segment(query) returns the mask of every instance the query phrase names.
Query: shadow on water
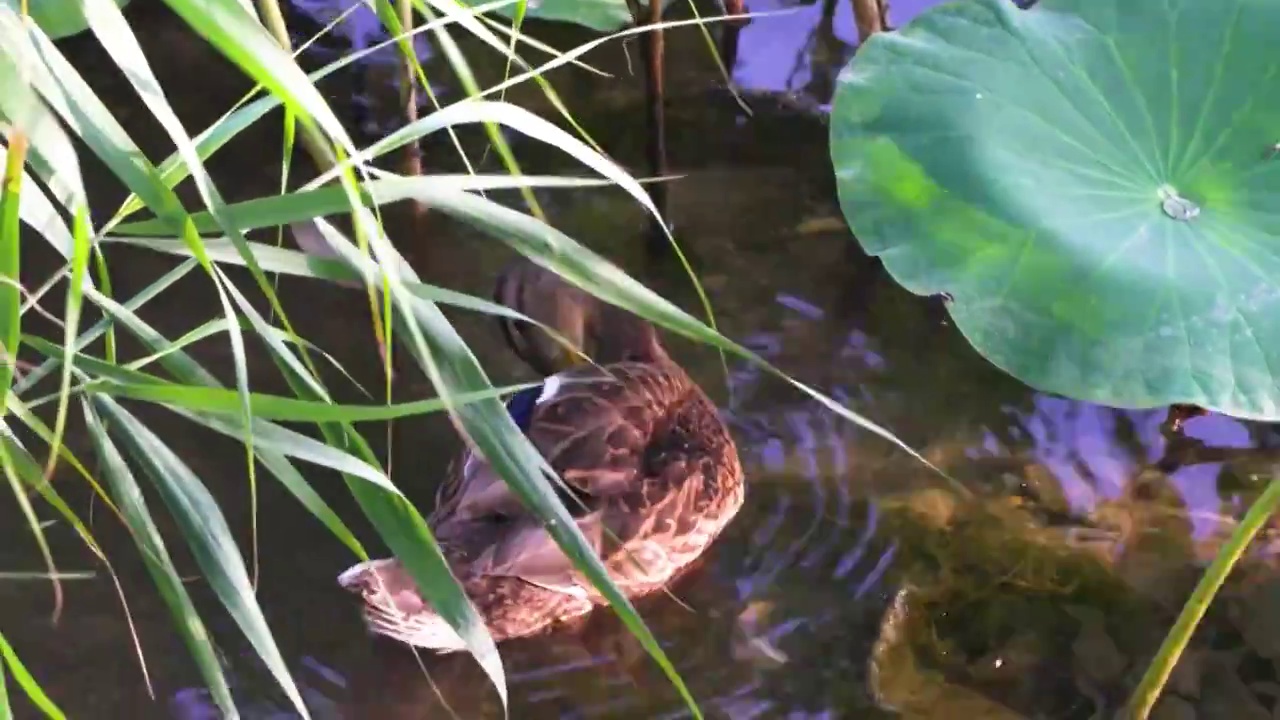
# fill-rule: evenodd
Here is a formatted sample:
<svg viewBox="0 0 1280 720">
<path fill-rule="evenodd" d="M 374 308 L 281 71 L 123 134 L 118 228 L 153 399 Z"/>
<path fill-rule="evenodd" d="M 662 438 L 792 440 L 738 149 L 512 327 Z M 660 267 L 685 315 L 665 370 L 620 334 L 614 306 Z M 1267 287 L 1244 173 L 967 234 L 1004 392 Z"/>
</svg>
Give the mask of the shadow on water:
<svg viewBox="0 0 1280 720">
<path fill-rule="evenodd" d="M 738 440 L 750 483 L 747 505 L 693 574 L 638 606 L 711 717 L 1087 717 L 1122 700 L 1210 552 L 1265 482 L 1278 440 L 1270 428 L 1212 415 L 1191 421 L 1187 437 L 1169 441 L 1159 431 L 1163 413 L 1118 411 L 1034 393 L 985 364 L 948 323 L 940 302 L 908 295 L 856 250 L 835 205 L 822 112 L 855 35 L 847 2 L 827 24 L 820 4 L 800 5 L 792 15 L 755 21 L 743 31 L 735 75 L 758 111 L 749 121 L 721 91 L 700 36 L 692 31 L 669 34 L 671 158 L 679 179 L 672 192 L 673 221 L 698 261 L 723 330 L 787 371 L 890 428 L 974 490 L 961 498 L 874 435 L 842 421 L 755 367 L 732 362 L 726 387 L 716 355 L 675 342 L 676 353 L 719 400 Z M 269 479 L 260 486 L 261 604 L 317 718 L 498 717 L 498 699 L 466 656 L 422 657 L 366 637 L 351 600 L 333 581 L 352 557 Z M 6 635 L 71 717 L 216 717 L 196 673 L 124 532 L 101 510 L 93 526 L 118 567 L 158 696 L 148 699 L 114 589 L 106 578 L 68 583 L 67 610 L 56 628 L 49 621 L 47 584 L 0 580 L 0 613 Z M 597 612 L 580 632 L 505 644 L 513 717 L 681 717 L 685 711 L 672 689 L 611 615 Z M 1280 597 L 1264 547 L 1196 643 L 1165 706 L 1184 703 L 1204 717 L 1271 712 L 1280 638 L 1269 611 Z M 204 128 L 247 89 L 237 74 L 197 43 L 155 2 L 130 10 L 148 51 L 188 128 Z M 696 306 L 678 269 L 641 262 L 644 216 L 621 193 L 602 191 L 544 194 L 552 221 L 688 307 Z M 584 125 L 611 155 L 639 172 L 643 151 L 639 80 L 627 77 L 628 47 L 614 42 L 583 58 L 617 76 L 608 80 L 562 69 L 550 76 Z M 381 382 L 364 301 L 353 292 L 282 278 L 280 294 L 297 327 L 376 393 Z M 427 280 L 483 295 L 507 254 L 500 246 L 433 214 L 416 234 L 392 211 L 393 235 Z M 150 408 L 141 411 L 211 488 L 247 551 L 251 519 L 242 449 Z M 425 504 L 457 444 L 445 421 L 432 417 L 364 428 L 409 496 Z M 219 640 L 245 718 L 291 717 L 244 641 L 199 581 L 190 588 Z M 279 129 L 258 126 L 210 164 L 225 194 L 237 200 L 276 192 Z M 328 97 L 370 132 L 389 127 L 385 99 L 396 97 L 385 57 L 323 86 Z M 206 281 L 193 276 L 142 315 L 172 338 L 210 318 L 217 304 Z M 119 78 L 91 78 L 153 158 L 168 152 Z M 527 376 L 482 320 L 458 315 L 459 326 L 497 380 Z M 172 265 L 170 259 L 124 250 L 112 267 L 118 295 L 134 294 Z M 39 558 L 20 518 L 5 508 L 0 570 L 39 570 Z M 331 473 L 315 472 L 315 485 L 364 539 L 373 537 Z M 565 171 L 567 158 L 511 136 L 527 171 Z M 92 566 L 68 530 L 55 525 L 50 534 L 64 571 Z M 233 371 L 223 340 L 196 344 L 196 357 L 227 380 Z M 249 358 L 255 387 L 270 393 L 285 388 L 263 353 Z M 77 38 L 63 44 L 82 67 L 108 66 L 93 41 Z M 119 189 L 89 165 L 93 202 L 114 208 Z M 297 0 L 296 19 L 322 22 L 335 12 L 328 0 Z M 540 28 L 545 40 L 565 49 L 589 37 L 571 27 Z M 425 143 L 428 166 L 457 163 L 443 140 Z M 358 15 L 344 29 L 355 46 L 374 36 Z M 403 398 L 428 393 L 425 381 L 408 377 L 395 390 Z M 521 86 L 509 97 L 545 110 L 537 90 Z M 491 59 L 477 68 L 482 82 L 499 78 L 503 63 Z M 175 542 L 170 548 L 181 571 L 194 576 L 194 565 Z M 53 261 L 36 256 L 24 268 L 42 279 Z M 425 40 L 418 47 L 437 79 L 445 77 Z M 313 63 L 344 50 L 333 43 L 306 57 Z M 339 401 L 363 398 L 334 376 Z M 893 22 L 919 9 L 895 1 Z M 71 448 L 89 454 L 84 435 L 72 433 Z"/>
</svg>

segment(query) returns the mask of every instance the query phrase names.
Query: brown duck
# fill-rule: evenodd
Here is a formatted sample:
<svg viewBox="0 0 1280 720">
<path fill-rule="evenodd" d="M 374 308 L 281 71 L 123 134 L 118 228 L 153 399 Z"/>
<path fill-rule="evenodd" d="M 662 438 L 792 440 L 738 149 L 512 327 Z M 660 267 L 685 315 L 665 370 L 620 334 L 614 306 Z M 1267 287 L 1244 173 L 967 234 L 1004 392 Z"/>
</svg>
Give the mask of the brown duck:
<svg viewBox="0 0 1280 720">
<path fill-rule="evenodd" d="M 545 378 L 540 386 L 516 393 L 506 402 L 513 419 L 567 485 L 563 500 L 622 592 L 632 598 L 660 589 L 704 552 L 740 509 L 745 496 L 737 450 L 713 403 L 664 349 L 652 324 L 599 300 L 539 266 L 521 260 L 502 273 L 496 287 L 496 300 L 554 329 L 596 361 L 593 366 L 530 323 L 501 318 L 504 339 L 517 356 Z M 467 450 L 452 467 L 428 521 L 454 573 L 497 641 L 534 634 L 586 614 L 606 601 L 576 569 L 549 534 L 482 458 Z M 463 649 L 462 640 L 433 610 L 396 559 L 382 559 L 359 564 L 340 575 L 339 584 L 363 596 L 365 620 L 371 631 L 416 646 L 446 651 Z"/>
</svg>

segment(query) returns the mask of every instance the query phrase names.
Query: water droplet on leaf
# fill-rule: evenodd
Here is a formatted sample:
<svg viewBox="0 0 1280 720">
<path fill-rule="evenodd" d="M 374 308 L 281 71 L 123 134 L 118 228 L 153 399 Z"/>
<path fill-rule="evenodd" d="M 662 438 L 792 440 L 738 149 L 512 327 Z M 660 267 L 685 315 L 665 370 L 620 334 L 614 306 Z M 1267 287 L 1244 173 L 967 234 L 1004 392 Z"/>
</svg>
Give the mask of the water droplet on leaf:
<svg viewBox="0 0 1280 720">
<path fill-rule="evenodd" d="M 1166 215 L 1176 220 L 1188 221 L 1196 217 L 1200 212 L 1199 206 L 1178 194 L 1176 190 L 1170 186 L 1164 185 L 1157 190 L 1161 201 L 1161 206 Z"/>
</svg>

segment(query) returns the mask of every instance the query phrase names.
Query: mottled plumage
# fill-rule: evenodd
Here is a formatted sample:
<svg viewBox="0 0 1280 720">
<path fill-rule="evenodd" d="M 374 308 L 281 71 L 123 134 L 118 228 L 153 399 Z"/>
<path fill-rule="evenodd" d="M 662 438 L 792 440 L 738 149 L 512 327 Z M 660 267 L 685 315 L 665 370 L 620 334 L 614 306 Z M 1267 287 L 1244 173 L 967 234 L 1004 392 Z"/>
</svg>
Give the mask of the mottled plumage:
<svg viewBox="0 0 1280 720">
<path fill-rule="evenodd" d="M 657 590 L 697 559 L 738 511 L 743 501 L 742 472 L 734 443 L 710 399 L 665 352 L 653 327 L 642 319 L 599 301 L 531 263 L 522 262 L 504 272 L 498 283 L 497 300 L 552 328 L 596 359 L 598 366 L 580 362 L 531 324 L 503 319 L 504 336 L 515 353 L 546 378 L 541 386 L 512 396 L 506 405 L 516 423 L 565 482 L 560 496 L 620 589 L 632 598 Z M 484 460 L 468 451 L 454 464 L 428 520 L 455 574 L 497 640 L 534 634 L 558 622 L 584 615 L 603 601 L 589 581 L 580 576 L 552 538 Z M 338 581 L 364 597 L 366 620 L 373 631 L 415 645 L 443 650 L 461 649 L 461 639 L 431 610 L 397 560 L 380 560 L 351 567 Z"/>
</svg>

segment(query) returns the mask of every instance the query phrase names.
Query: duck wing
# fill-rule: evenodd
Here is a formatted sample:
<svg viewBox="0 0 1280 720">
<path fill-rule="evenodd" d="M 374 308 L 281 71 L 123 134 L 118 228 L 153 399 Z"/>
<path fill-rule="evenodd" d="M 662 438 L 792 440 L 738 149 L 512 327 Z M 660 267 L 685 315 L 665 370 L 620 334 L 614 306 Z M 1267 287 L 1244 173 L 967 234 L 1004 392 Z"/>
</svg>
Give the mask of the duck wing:
<svg viewBox="0 0 1280 720">
<path fill-rule="evenodd" d="M 644 524 L 635 516 L 645 508 L 646 464 L 655 437 L 662 434 L 671 414 L 688 398 L 692 386 L 686 375 L 675 366 L 620 362 L 605 368 L 586 367 L 549 377 L 540 389 L 522 430 L 563 481 L 556 490 L 597 555 L 606 556 L 605 544 L 624 543 Z M 486 461 L 474 455 L 466 455 L 457 481 L 443 488 L 430 522 L 441 540 L 459 546 L 483 543 L 466 554 L 468 571 L 473 575 L 511 575 L 545 587 L 575 594 L 584 592 L 571 563 L 536 516 L 531 514 Z M 513 398 L 509 405 L 517 424 L 521 424 L 524 399 Z"/>
</svg>

